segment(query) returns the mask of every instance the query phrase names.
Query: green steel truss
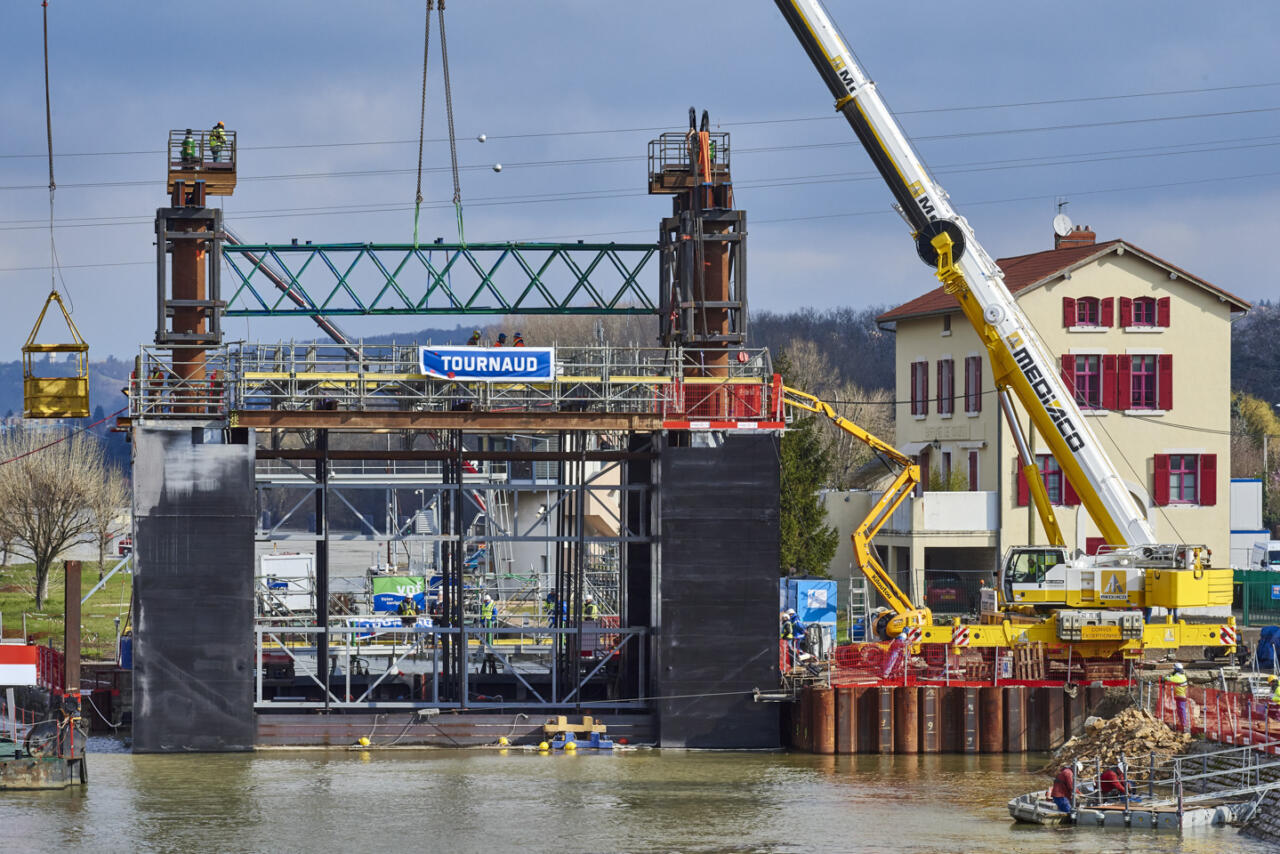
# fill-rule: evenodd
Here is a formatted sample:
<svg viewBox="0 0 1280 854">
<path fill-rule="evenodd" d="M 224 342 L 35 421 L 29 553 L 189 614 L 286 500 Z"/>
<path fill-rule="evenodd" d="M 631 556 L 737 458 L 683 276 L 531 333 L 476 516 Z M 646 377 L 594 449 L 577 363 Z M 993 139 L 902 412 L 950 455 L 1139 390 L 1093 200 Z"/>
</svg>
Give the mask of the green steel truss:
<svg viewBox="0 0 1280 854">
<path fill-rule="evenodd" d="M 652 244 L 581 243 L 399 244 L 233 245 L 229 240 L 221 248 L 234 290 L 227 302 L 227 316 L 453 315 L 468 314 L 654 314 L 658 308 L 638 280 L 658 251 Z"/>
</svg>

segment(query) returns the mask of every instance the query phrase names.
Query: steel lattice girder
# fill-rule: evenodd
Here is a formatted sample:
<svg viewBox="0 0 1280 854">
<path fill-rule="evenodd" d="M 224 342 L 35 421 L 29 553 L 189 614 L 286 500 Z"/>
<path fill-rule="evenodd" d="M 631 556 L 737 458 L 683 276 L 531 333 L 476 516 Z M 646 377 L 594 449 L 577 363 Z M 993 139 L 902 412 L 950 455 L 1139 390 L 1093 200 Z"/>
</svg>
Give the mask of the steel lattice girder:
<svg viewBox="0 0 1280 854">
<path fill-rule="evenodd" d="M 483 314 L 655 314 L 657 307 L 638 279 L 658 250 L 653 244 L 521 243 L 461 244 L 420 244 L 223 245 L 222 253 L 236 286 L 227 303 L 227 316 L 436 315 Z M 287 294 L 268 279 L 264 265 L 288 284 Z"/>
</svg>

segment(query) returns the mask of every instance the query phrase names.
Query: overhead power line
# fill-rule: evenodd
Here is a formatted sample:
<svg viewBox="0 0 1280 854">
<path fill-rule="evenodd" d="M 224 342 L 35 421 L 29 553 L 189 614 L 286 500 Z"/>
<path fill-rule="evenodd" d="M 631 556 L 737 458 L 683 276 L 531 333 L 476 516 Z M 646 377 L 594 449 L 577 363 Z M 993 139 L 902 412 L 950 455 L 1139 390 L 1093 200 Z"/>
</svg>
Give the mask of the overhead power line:
<svg viewBox="0 0 1280 854">
<path fill-rule="evenodd" d="M 1266 172 L 1150 184 L 1071 191 L 1070 195 L 1074 197 L 1139 191 L 1240 180 L 1251 180 L 1280 176 L 1280 171 Z M 791 223 L 882 215 L 890 213 L 887 207 L 868 210 L 794 217 L 765 218 L 753 220 L 754 225 Z M 636 229 L 568 235 L 548 235 L 524 237 L 511 242 L 537 242 L 594 237 L 613 237 L 638 234 L 651 235 L 652 229 Z M 966 207 L 1004 204 L 1053 198 L 1061 193 L 1043 193 L 1000 199 L 966 201 Z M 60 266 L 84 268 L 154 264 L 153 259 L 147 261 L 68 265 Z M 25 266 L 21 267 L 0 268 L 0 273 L 20 272 L 47 269 L 42 266 Z M 247 219 L 275 218 L 266 216 L 256 217 L 241 217 Z M 350 213 L 346 211 L 333 211 L 333 213 Z"/>
<path fill-rule="evenodd" d="M 1201 94 L 1280 87 L 1280 81 L 1134 93 L 946 107 L 930 107 L 895 111 L 897 115 L 922 115 L 1088 103 L 1096 103 L 1158 97 Z M 617 134 L 624 133 L 655 132 L 677 129 L 673 124 L 656 126 L 540 131 L 506 134 L 490 134 L 486 137 L 492 141 L 501 140 Z M 238 146 L 239 151 L 262 151 L 387 146 L 416 144 L 418 139 L 397 139 L 315 143 L 300 143 Z M 831 121 L 840 118 L 835 112 L 818 115 L 717 123 L 717 127 L 741 127 Z M 59 154 L 58 158 L 124 156 L 147 156 L 165 154 L 165 149 L 72 152 Z M 0 153 L 0 159 L 19 159 L 43 157 L 43 154 Z M 448 137 L 426 138 L 427 143 L 448 143 Z"/>
</svg>

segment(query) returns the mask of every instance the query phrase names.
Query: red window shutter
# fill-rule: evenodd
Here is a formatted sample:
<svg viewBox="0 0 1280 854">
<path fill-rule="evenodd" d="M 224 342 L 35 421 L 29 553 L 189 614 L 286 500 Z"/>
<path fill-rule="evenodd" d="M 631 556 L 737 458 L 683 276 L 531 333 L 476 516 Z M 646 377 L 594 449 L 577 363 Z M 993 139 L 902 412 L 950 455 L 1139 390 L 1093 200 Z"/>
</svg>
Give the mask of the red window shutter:
<svg viewBox="0 0 1280 854">
<path fill-rule="evenodd" d="M 1156 506 L 1168 506 L 1170 496 L 1170 467 L 1168 454 L 1155 454 L 1154 459 L 1154 479 L 1153 490 L 1154 502 Z"/>
<path fill-rule="evenodd" d="M 968 471 L 969 491 L 978 491 L 979 469 L 979 457 L 977 451 L 971 450 L 968 454 Z"/>
<path fill-rule="evenodd" d="M 917 361 L 910 364 L 911 372 L 910 382 L 911 402 L 911 414 L 916 415 L 920 414 L 919 386 L 919 372 L 921 365 Z"/>
<path fill-rule="evenodd" d="M 982 408 L 982 360 L 980 356 L 972 357 L 974 364 L 974 397 L 973 412 L 981 412 Z"/>
<path fill-rule="evenodd" d="M 1086 553 L 1089 555 L 1094 555 L 1098 554 L 1102 546 L 1106 544 L 1104 537 L 1086 537 Z"/>
<path fill-rule="evenodd" d="M 1126 297 L 1120 297 L 1120 327 L 1129 327 L 1133 325 L 1133 299 Z"/>
<path fill-rule="evenodd" d="M 1173 398 L 1172 359 L 1172 354 L 1162 354 L 1157 357 L 1157 373 L 1158 383 L 1157 390 L 1158 394 L 1157 405 L 1159 409 L 1167 411 L 1172 409 Z"/>
<path fill-rule="evenodd" d="M 920 381 L 921 387 L 920 414 L 927 415 L 929 411 L 929 374 L 927 361 L 920 363 Z"/>
<path fill-rule="evenodd" d="M 1215 454 L 1202 454 L 1199 458 L 1199 492 L 1198 501 L 1199 505 L 1211 506 L 1216 504 L 1217 470 Z"/>
<path fill-rule="evenodd" d="M 1072 354 L 1063 354 L 1061 357 L 1061 371 L 1063 380 L 1069 390 L 1074 394 L 1075 388 L 1075 356 Z"/>
<path fill-rule="evenodd" d="M 1132 370 L 1132 357 L 1125 355 L 1121 355 L 1116 358 L 1117 364 L 1116 381 L 1117 409 L 1123 410 L 1132 408 L 1132 401 L 1133 397 L 1131 376 Z"/>
<path fill-rule="evenodd" d="M 1063 504 L 1067 506 L 1077 506 L 1080 502 L 1078 495 L 1072 487 L 1064 470 L 1061 474 L 1062 486 L 1062 494 Z"/>
<path fill-rule="evenodd" d="M 1100 325 L 1104 327 L 1112 327 L 1114 324 L 1114 306 L 1115 300 L 1112 296 L 1101 300 L 1100 305 Z"/>
<path fill-rule="evenodd" d="M 1117 363 L 1118 357 L 1114 355 L 1103 355 L 1102 360 L 1102 406 L 1108 410 L 1118 410 L 1117 377 Z"/>
<path fill-rule="evenodd" d="M 1163 297 L 1156 300 L 1157 327 L 1170 327 L 1170 319 L 1171 301 L 1169 297 Z"/>
<path fill-rule="evenodd" d="M 1070 328 L 1076 326 L 1076 302 L 1074 298 L 1063 296 L 1063 322 L 1065 327 Z"/>
<path fill-rule="evenodd" d="M 1015 467 L 1017 471 L 1017 506 L 1027 506 L 1030 500 L 1029 491 L 1029 486 L 1022 469 L 1022 462 L 1020 457 L 1015 457 Z"/>
</svg>

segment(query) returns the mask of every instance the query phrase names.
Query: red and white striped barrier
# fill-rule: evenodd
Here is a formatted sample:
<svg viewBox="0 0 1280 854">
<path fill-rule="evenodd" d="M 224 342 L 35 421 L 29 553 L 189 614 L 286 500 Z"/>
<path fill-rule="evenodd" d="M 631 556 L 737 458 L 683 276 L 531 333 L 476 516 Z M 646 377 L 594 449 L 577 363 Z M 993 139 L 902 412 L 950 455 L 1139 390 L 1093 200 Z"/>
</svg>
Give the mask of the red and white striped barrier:
<svg viewBox="0 0 1280 854">
<path fill-rule="evenodd" d="M 1233 646 L 1237 644 L 1237 632 L 1236 627 L 1229 625 L 1221 625 L 1219 634 L 1221 646 Z"/>
<path fill-rule="evenodd" d="M 7 644 L 0 644 L 0 686 L 37 686 L 37 663 L 38 647 L 21 644 Z"/>
<path fill-rule="evenodd" d="M 959 648 L 967 647 L 970 642 L 970 630 L 968 626 L 962 625 L 958 625 L 953 628 L 952 639 L 952 645 Z"/>
</svg>

